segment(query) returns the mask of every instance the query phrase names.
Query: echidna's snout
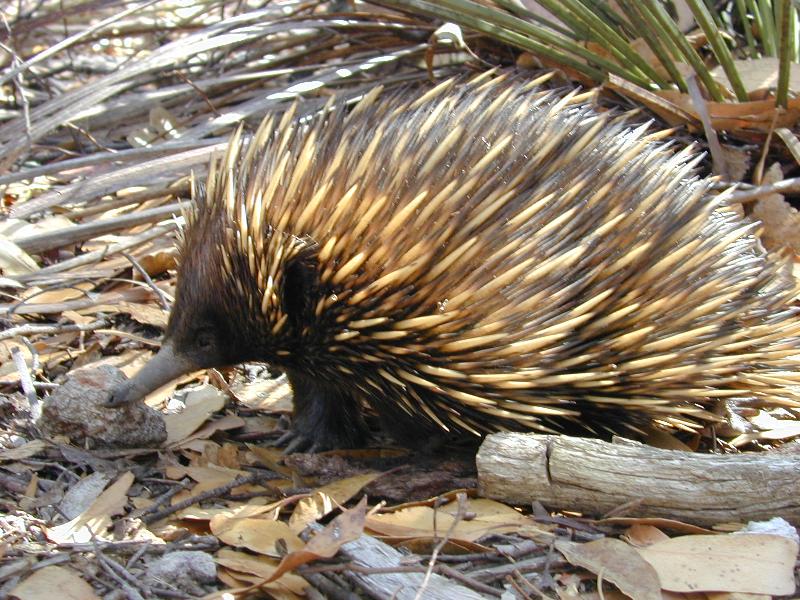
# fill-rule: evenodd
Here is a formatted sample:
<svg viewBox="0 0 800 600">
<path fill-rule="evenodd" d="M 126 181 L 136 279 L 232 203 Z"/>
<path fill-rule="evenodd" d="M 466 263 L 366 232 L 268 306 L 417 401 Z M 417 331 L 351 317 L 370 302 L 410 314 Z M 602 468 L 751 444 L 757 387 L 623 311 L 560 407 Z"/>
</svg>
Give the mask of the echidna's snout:
<svg viewBox="0 0 800 600">
<path fill-rule="evenodd" d="M 185 354 L 176 352 L 174 344 L 170 341 L 166 341 L 156 355 L 132 378 L 112 391 L 110 398 L 105 405 L 109 407 L 117 407 L 143 399 L 147 395 L 160 387 L 182 375 L 201 368 Z"/>
</svg>

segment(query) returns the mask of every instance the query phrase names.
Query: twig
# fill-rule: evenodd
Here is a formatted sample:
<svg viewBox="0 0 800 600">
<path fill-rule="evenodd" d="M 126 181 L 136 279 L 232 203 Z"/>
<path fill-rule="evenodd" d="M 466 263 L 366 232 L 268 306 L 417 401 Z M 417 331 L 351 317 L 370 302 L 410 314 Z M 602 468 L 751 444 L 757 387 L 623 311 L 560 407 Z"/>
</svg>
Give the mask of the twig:
<svg viewBox="0 0 800 600">
<path fill-rule="evenodd" d="M 146 514 L 155 512 L 160 507 L 167 503 L 176 495 L 182 491 L 186 490 L 190 486 L 191 482 L 190 478 L 185 478 L 178 482 L 173 483 L 178 484 L 157 497 L 150 506 L 132 511 L 128 516 L 130 519 L 140 518 L 146 515 Z"/>
<path fill-rule="evenodd" d="M 36 422 L 41 414 L 41 407 L 31 378 L 29 369 L 19 348 L 15 346 L 11 349 L 12 359 L 20 377 L 20 385 L 25 396 L 29 403 L 32 420 Z"/>
<path fill-rule="evenodd" d="M 147 514 L 141 517 L 146 524 L 150 524 L 183 509 L 203 501 L 219 497 L 236 487 L 257 482 L 265 477 L 265 473 L 254 473 L 244 477 L 237 477 L 230 482 L 207 491 L 188 498 L 162 510 Z"/>
<path fill-rule="evenodd" d="M 506 582 L 512 586 L 516 591 L 519 597 L 525 600 L 529 600 L 531 599 L 530 595 L 525 592 L 516 581 L 516 578 L 524 579 L 518 572 L 513 575 L 506 576 Z"/>
<path fill-rule="evenodd" d="M 39 356 L 38 352 L 33 344 L 26 338 L 21 338 L 20 340 L 22 344 L 26 346 L 31 355 L 32 361 L 30 370 L 34 373 L 39 370 L 40 364 Z"/>
<path fill-rule="evenodd" d="M 714 173 L 728 180 L 728 166 L 723 153 L 716 131 L 713 127 L 706 102 L 703 97 L 697 82 L 696 76 L 692 75 L 686 79 L 688 90 L 696 111 L 701 121 L 712 158 L 713 168 Z"/>
<path fill-rule="evenodd" d="M 129 570 L 132 567 L 139 561 L 144 554 L 146 554 L 152 545 L 151 543 L 146 543 L 136 550 L 134 553 L 126 563 L 125 568 Z"/>
<path fill-rule="evenodd" d="M 450 578 L 458 581 L 470 588 L 481 593 L 493 596 L 501 597 L 502 593 L 498 590 L 488 585 L 478 581 L 466 574 L 440 562 L 436 567 L 437 572 Z"/>
<path fill-rule="evenodd" d="M 360 596 L 344 588 L 321 573 L 307 573 L 302 576 L 323 593 L 325 598 L 329 598 L 332 600 L 359 600 Z"/>
<path fill-rule="evenodd" d="M 96 31 L 98 31 L 128 15 L 154 4 L 160 0 L 150 0 L 142 4 L 137 4 L 95 24 L 74 35 L 46 48 L 17 67 L 11 69 L 0 78 L 0 86 L 11 78 L 20 75 L 32 66 L 74 44 Z"/>
<path fill-rule="evenodd" d="M 56 383 L 48 382 L 32 381 L 32 384 L 35 390 L 52 390 L 61 386 Z M 16 386 L 20 383 L 16 380 L 4 379 L 0 379 L 0 386 Z"/>
<path fill-rule="evenodd" d="M 202 536 L 191 536 L 181 540 L 164 544 L 154 544 L 149 540 L 100 541 L 93 543 L 62 543 L 56 547 L 60 550 L 70 550 L 74 552 L 93 552 L 98 549 L 115 553 L 138 552 L 141 546 L 146 546 L 148 551 L 157 554 L 163 554 L 177 549 L 184 550 L 193 550 L 216 551 L 219 547 L 219 542 L 216 537 L 209 535 Z M 25 552 L 32 552 L 36 554 L 32 549 Z"/>
<path fill-rule="evenodd" d="M 357 573 L 365 575 L 375 575 L 405 573 L 426 573 L 429 568 L 416 565 L 406 565 L 390 567 L 371 567 L 350 563 L 340 563 L 338 564 L 324 564 L 313 566 L 304 566 L 298 569 L 297 573 L 304 577 L 310 574 L 334 572 L 339 573 Z M 496 597 L 500 597 L 502 593 L 497 589 L 476 580 L 470 576 L 441 563 L 434 566 L 434 572 L 461 582 L 466 586 L 478 592 Z"/>
<path fill-rule="evenodd" d="M 120 253 L 132 264 L 134 268 L 142 277 L 147 284 L 153 291 L 157 297 L 161 306 L 165 311 L 169 311 L 170 309 L 169 303 L 164 293 L 153 281 L 146 271 L 132 255 L 126 252 Z"/>
<path fill-rule="evenodd" d="M 542 590 L 527 578 L 523 576 L 520 580 L 527 586 L 531 588 L 532 591 L 544 600 L 557 600 L 554 598 L 544 593 L 544 591 Z"/>
<path fill-rule="evenodd" d="M 95 330 L 95 334 L 106 334 L 135 341 L 142 345 L 151 346 L 158 348 L 162 345 L 160 339 L 151 339 L 135 334 L 117 329 L 112 329 L 100 328 Z"/>
<path fill-rule="evenodd" d="M 418 590 L 414 600 L 421 600 L 433 573 L 437 557 L 449 539 L 458 524 L 464 516 L 466 504 L 466 494 L 460 491 L 457 495 L 458 509 L 453 521 L 444 536 L 435 547 L 428 562 L 428 566 L 423 581 Z"/>
<path fill-rule="evenodd" d="M 29 253 L 38 253 L 57 248 L 130 227 L 167 219 L 172 215 L 180 215 L 182 210 L 187 209 L 192 205 L 188 202 L 175 202 L 167 205 L 149 209 L 137 211 L 130 214 L 110 219 L 100 220 L 55 231 L 18 238 L 12 241 L 21 249 Z"/>
<path fill-rule="evenodd" d="M 728 204 L 751 202 L 767 195 L 776 193 L 783 194 L 796 192 L 800 191 L 800 177 L 796 178 L 791 178 L 782 180 L 775 183 L 758 186 L 745 190 L 735 192 L 730 195 L 728 199 Z"/>
<path fill-rule="evenodd" d="M 603 573 L 604 569 L 602 567 L 597 574 L 597 583 L 596 583 L 598 595 L 599 595 L 601 600 L 605 600 L 605 596 L 603 590 L 603 580 L 604 582 Z"/>
<path fill-rule="evenodd" d="M 0 472 L 0 488 L 16 494 L 24 494 L 27 490 L 28 482 L 16 477 Z"/>
<path fill-rule="evenodd" d="M 99 319 L 90 323 L 84 324 L 43 325 L 31 324 L 25 324 L 10 328 L 4 331 L 0 332 L 0 341 L 20 336 L 45 335 L 73 332 L 92 331 L 108 325 L 108 321 L 104 319 Z"/>
<path fill-rule="evenodd" d="M 31 137 L 30 132 L 31 127 L 30 110 L 30 104 L 24 88 L 24 81 L 21 72 L 13 76 L 14 85 L 16 88 L 22 107 L 26 130 L 26 136 L 30 142 Z M 17 54 L 11 46 L 4 44 L 0 42 L 0 48 L 8 54 L 11 58 L 12 65 L 21 65 L 22 63 Z M 7 31 L 11 31 L 4 14 L 0 13 L 3 24 Z"/>
<path fill-rule="evenodd" d="M 199 140 L 187 141 L 172 141 L 153 147 L 147 147 L 126 149 L 113 152 L 99 152 L 86 156 L 81 156 L 36 167 L 25 168 L 17 171 L 0 175 L 0 186 L 24 180 L 31 180 L 42 175 L 51 175 L 69 171 L 73 171 L 98 164 L 102 165 L 110 163 L 117 165 L 126 162 L 134 162 L 139 160 L 176 154 L 188 150 L 193 150 L 207 146 L 214 146 L 225 142 L 228 137 L 216 137 Z M 78 217 L 87 214 L 78 212 Z M 169 190 L 165 186 L 162 190 Z"/>
<path fill-rule="evenodd" d="M 187 196 L 189 192 L 188 176 L 173 186 L 153 187 L 143 191 L 124 195 L 113 200 L 104 200 L 83 208 L 70 211 L 70 218 L 75 219 L 80 219 L 110 210 L 132 205 L 140 205 L 145 201 L 157 199 L 166 200 L 170 197 L 176 201 L 183 196 Z"/>
<path fill-rule="evenodd" d="M 540 570 L 548 566 L 549 556 L 539 556 L 537 557 L 495 567 L 491 567 L 474 571 L 470 575 L 474 578 L 486 582 L 501 579 L 515 571 L 519 571 L 521 573 Z M 561 564 L 565 561 L 554 561 L 549 565 Z"/>
<path fill-rule="evenodd" d="M 150 597 L 150 591 L 146 585 L 136 579 L 121 566 L 112 559 L 106 557 L 100 549 L 96 547 L 95 554 L 101 567 L 108 576 L 121 586 L 123 592 L 129 600 L 144 600 L 144 597 Z M 145 596 L 143 596 L 139 590 L 143 591 Z"/>
<path fill-rule="evenodd" d="M 106 257 L 122 251 L 131 249 L 155 238 L 161 237 L 176 227 L 178 223 L 174 220 L 153 228 L 141 234 L 132 236 L 126 241 L 109 245 L 105 247 L 43 268 L 33 273 L 15 276 L 16 281 L 32 283 L 37 282 L 41 278 L 89 264 L 96 263 Z"/>
</svg>

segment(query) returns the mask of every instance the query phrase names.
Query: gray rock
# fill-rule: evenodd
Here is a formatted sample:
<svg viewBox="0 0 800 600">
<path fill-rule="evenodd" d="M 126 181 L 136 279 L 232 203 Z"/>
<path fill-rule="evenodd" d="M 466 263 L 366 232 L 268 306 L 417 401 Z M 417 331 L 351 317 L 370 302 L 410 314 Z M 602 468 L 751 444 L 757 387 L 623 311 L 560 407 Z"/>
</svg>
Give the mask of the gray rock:
<svg viewBox="0 0 800 600">
<path fill-rule="evenodd" d="M 216 582 L 216 564 L 210 555 L 201 551 L 175 551 L 166 554 L 156 561 L 148 565 L 147 572 L 148 582 L 159 587 L 166 587 L 170 589 L 177 589 L 194 594 L 203 593 L 200 584 L 210 584 Z"/>
<path fill-rule="evenodd" d="M 84 368 L 72 372 L 65 383 L 55 390 L 43 402 L 42 416 L 37 423 L 42 432 L 49 436 L 62 435 L 68 437 L 73 444 L 94 447 L 120 447 L 129 448 L 158 446 L 166 440 L 167 435 L 165 423 L 160 413 L 139 402 L 116 408 L 109 408 L 104 405 L 112 390 L 127 379 L 119 369 L 107 364 L 94 369 Z"/>
</svg>

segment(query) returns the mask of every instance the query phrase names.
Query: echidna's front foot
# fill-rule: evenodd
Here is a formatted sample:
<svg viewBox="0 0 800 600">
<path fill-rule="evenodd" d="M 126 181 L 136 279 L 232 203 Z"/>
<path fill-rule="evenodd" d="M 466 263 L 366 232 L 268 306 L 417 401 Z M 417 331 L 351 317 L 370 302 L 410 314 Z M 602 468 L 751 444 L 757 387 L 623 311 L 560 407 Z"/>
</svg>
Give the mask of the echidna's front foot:
<svg viewBox="0 0 800 600">
<path fill-rule="evenodd" d="M 368 432 L 360 412 L 361 407 L 356 399 L 350 394 L 319 379 L 292 371 L 286 371 L 293 391 L 294 408 L 291 428 L 274 443 L 279 447 L 285 446 L 284 453 L 303 452 L 310 453 L 343 448 L 356 448 L 364 445 L 368 437 Z"/>
<path fill-rule="evenodd" d="M 275 443 L 275 447 L 284 448 L 284 454 L 290 454 L 298 452 L 304 452 L 313 453 L 321 451 L 313 440 L 304 435 L 298 433 L 293 430 L 289 430 L 281 435 Z"/>
<path fill-rule="evenodd" d="M 282 434 L 274 444 L 277 447 L 282 448 L 285 455 L 299 452 L 312 453 L 335 449 L 360 447 L 366 440 L 366 435 L 360 435 L 356 436 L 350 435 L 342 435 L 342 432 L 328 431 L 318 431 L 313 434 L 304 433 L 293 428 Z"/>
</svg>

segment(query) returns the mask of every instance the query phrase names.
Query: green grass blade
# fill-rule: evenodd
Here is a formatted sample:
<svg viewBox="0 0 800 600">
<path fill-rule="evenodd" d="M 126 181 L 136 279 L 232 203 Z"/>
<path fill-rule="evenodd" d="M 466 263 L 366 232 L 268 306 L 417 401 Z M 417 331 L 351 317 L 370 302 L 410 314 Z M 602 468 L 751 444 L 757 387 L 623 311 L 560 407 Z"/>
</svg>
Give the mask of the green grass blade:
<svg viewBox="0 0 800 600">
<path fill-rule="evenodd" d="M 776 97 L 776 104 L 786 109 L 788 102 L 788 94 L 790 70 L 793 54 L 793 46 L 791 33 L 793 29 L 791 25 L 795 15 L 791 5 L 791 0 L 776 0 L 780 5 L 780 12 L 781 20 L 778 24 L 780 28 L 779 46 L 779 73 Z"/>
<path fill-rule="evenodd" d="M 698 24 L 704 32 L 709 43 L 718 61 L 723 68 L 737 98 L 741 102 L 749 100 L 747 93 L 726 43 L 722 38 L 719 28 L 714 21 L 711 14 L 702 0 L 686 0 Z"/>
<path fill-rule="evenodd" d="M 573 39 L 577 39 L 576 33 L 572 31 L 560 24 L 549 20 L 529 10 L 514 0 L 494 0 L 494 3 L 502 7 L 516 15 L 522 17 L 535 21 L 537 23 L 553 30 L 560 34 Z M 586 37 L 582 33 L 580 37 Z"/>
<path fill-rule="evenodd" d="M 735 0 L 736 8 L 740 18 L 746 41 L 750 58 L 758 58 L 759 54 L 756 45 L 755 39 L 753 35 L 752 28 L 754 20 L 751 20 L 752 14 L 747 8 L 745 0 Z"/>
<path fill-rule="evenodd" d="M 658 0 L 642 0 L 641 7 L 648 11 L 650 17 L 657 21 L 663 30 L 678 48 L 682 56 L 689 63 L 705 86 L 713 100 L 722 102 L 723 98 L 720 89 L 703 62 L 701 58 L 694 49 Z"/>
<path fill-rule="evenodd" d="M 647 88 L 652 87 L 652 82 L 639 73 L 588 50 L 574 41 L 558 35 L 548 30 L 509 14 L 488 8 L 478 3 L 467 0 L 440 0 L 434 3 L 423 0 L 381 0 L 382 5 L 414 11 L 456 23 L 460 25 L 486 34 L 510 44 L 540 54 L 588 75 L 596 81 L 601 81 L 605 78 L 602 71 L 572 57 L 578 56 L 608 72 L 613 73 Z M 559 53 L 555 48 L 565 51 Z"/>
<path fill-rule="evenodd" d="M 672 81 L 681 91 L 686 92 L 688 88 L 684 78 L 667 49 L 662 43 L 670 44 L 669 36 L 663 35 L 657 24 L 648 19 L 646 14 L 641 13 L 639 0 L 618 0 L 619 5 L 636 30 L 640 38 L 646 42 L 664 68 L 669 74 Z M 678 54 L 676 48 L 674 55 Z"/>
<path fill-rule="evenodd" d="M 760 28 L 762 46 L 766 55 L 771 56 L 778 56 L 778 43 L 773 10 L 771 0 L 757 0 L 758 4 L 757 6 L 760 17 Z"/>
<path fill-rule="evenodd" d="M 628 41 L 579 0 L 538 0 L 541 5 L 564 21 L 570 23 L 577 19 L 585 25 L 589 32 L 589 39 L 602 45 L 608 49 L 622 65 L 629 65 L 641 77 L 649 78 L 660 87 L 668 87 L 668 83 L 630 45 Z"/>
</svg>

